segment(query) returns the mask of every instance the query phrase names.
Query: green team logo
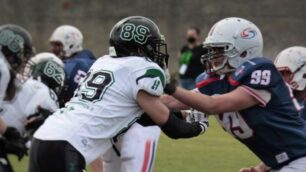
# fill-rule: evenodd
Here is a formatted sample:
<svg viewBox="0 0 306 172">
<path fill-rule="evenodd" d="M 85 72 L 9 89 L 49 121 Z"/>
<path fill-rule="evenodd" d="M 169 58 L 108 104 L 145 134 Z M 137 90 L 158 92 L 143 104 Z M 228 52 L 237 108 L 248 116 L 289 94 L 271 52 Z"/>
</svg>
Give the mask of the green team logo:
<svg viewBox="0 0 306 172">
<path fill-rule="evenodd" d="M 136 84 L 138 84 L 139 80 L 143 79 L 144 78 L 159 78 L 159 80 L 155 80 L 152 86 L 151 85 L 151 89 L 156 90 L 160 84 L 161 83 L 164 87 L 165 85 L 165 77 L 164 75 L 160 70 L 156 69 L 148 69 L 145 73 L 145 74 L 141 76 L 136 79 Z"/>
<path fill-rule="evenodd" d="M 160 84 L 160 81 L 159 80 L 155 80 L 151 88 L 151 89 L 156 90 Z"/>
<path fill-rule="evenodd" d="M 65 74 L 65 73 L 63 69 L 63 68 L 56 63 L 52 61 L 48 61 L 44 69 L 44 73 L 49 77 L 54 79 L 58 84 L 60 84 L 64 82 Z"/>
<path fill-rule="evenodd" d="M 120 35 L 120 37 L 122 40 L 129 41 L 133 40 L 138 43 L 141 44 L 145 44 L 147 41 L 149 34 L 150 31 L 148 27 L 141 25 L 135 26 L 135 25 L 131 23 L 127 23 L 123 25 Z"/>
<path fill-rule="evenodd" d="M 0 32 L 0 45 L 7 46 L 9 50 L 10 50 L 15 53 L 18 52 L 22 51 L 22 50 L 24 47 L 24 39 L 19 35 L 14 33 L 13 31 L 9 30 L 2 30 L 4 31 Z"/>
</svg>

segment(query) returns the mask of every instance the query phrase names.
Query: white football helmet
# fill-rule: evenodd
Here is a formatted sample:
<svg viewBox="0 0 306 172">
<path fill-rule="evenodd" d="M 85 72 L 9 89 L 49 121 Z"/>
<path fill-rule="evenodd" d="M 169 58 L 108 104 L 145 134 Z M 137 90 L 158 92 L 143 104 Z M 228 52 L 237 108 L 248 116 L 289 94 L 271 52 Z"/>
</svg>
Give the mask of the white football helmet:
<svg viewBox="0 0 306 172">
<path fill-rule="evenodd" d="M 49 41 L 52 42 L 60 42 L 63 46 L 64 56 L 66 57 L 70 57 L 72 54 L 80 51 L 83 50 L 82 43 L 83 45 L 83 36 L 79 29 L 76 28 L 76 27 L 68 25 L 62 25 L 55 29 L 55 30 L 52 34 Z"/>
<path fill-rule="evenodd" d="M 288 72 L 290 76 L 285 80 L 290 84 L 290 85 L 293 90 L 303 91 L 305 89 L 306 85 L 306 65 L 305 67 L 306 61 L 306 49 L 305 47 L 297 46 L 293 46 L 295 47 L 290 47 L 280 52 L 277 56 L 274 62 L 274 63 L 277 68 L 281 73 Z"/>
<path fill-rule="evenodd" d="M 64 64 L 60 58 L 51 53 L 45 52 L 44 53 L 40 53 L 30 59 L 26 65 L 24 69 L 23 75 L 24 81 L 29 78 L 32 78 L 37 80 L 43 83 L 51 89 L 52 89 L 58 96 L 64 87 L 65 83 L 65 77 Z"/>
<path fill-rule="evenodd" d="M 231 72 L 236 68 L 246 61 L 251 59 L 255 57 L 262 57 L 263 45 L 263 40 L 261 32 L 256 25 L 249 21 L 241 18 L 231 17 L 230 18 L 226 18 L 218 22 L 212 27 L 207 36 L 203 44 L 204 48 L 208 48 L 208 53 L 202 57 L 202 62 L 212 72 L 224 73 Z M 214 65 L 211 60 L 215 59 L 216 58 L 224 57 L 220 65 Z M 216 49 L 223 50 L 216 53 Z"/>
<path fill-rule="evenodd" d="M 29 59 L 23 71 L 23 79 L 25 80 L 29 78 L 31 74 L 33 66 L 35 66 L 37 64 L 45 62 L 50 60 L 56 62 L 60 67 L 64 68 L 64 64 L 61 59 L 52 53 L 46 52 L 42 52 L 44 53 L 40 53 Z"/>
</svg>

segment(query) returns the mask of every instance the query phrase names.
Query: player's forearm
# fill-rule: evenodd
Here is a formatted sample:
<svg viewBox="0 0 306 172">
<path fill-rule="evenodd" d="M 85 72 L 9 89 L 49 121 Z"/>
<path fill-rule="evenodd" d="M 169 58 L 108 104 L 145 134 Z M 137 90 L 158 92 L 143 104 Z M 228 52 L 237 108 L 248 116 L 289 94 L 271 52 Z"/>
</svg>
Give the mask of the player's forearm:
<svg viewBox="0 0 306 172">
<path fill-rule="evenodd" d="M 90 164 L 91 168 L 93 172 L 103 172 L 103 161 L 101 157 L 98 158 Z"/>
<path fill-rule="evenodd" d="M 7 128 L 7 126 L 3 120 L 3 119 L 0 118 L 0 132 L 1 134 L 5 133 L 5 132 Z"/>
<path fill-rule="evenodd" d="M 200 122 L 188 123 L 180 119 L 175 115 L 171 112 L 170 111 L 169 117 L 166 123 L 161 126 L 160 126 L 163 132 L 169 137 L 174 139 L 183 138 L 189 138 L 197 136 L 200 134 L 205 132 L 208 126 L 209 125 L 198 123 Z"/>
<path fill-rule="evenodd" d="M 189 109 L 189 105 L 188 107 L 187 105 L 183 103 L 171 96 L 167 95 L 162 95 L 160 99 L 163 103 L 164 104 L 170 109 L 175 110 L 173 109 L 178 110 L 182 110 Z"/>
<path fill-rule="evenodd" d="M 257 170 L 261 172 L 269 172 L 267 171 L 271 170 L 271 168 L 267 166 L 262 162 L 261 162 L 254 168 Z"/>
<path fill-rule="evenodd" d="M 210 96 L 206 96 L 206 95 L 195 92 L 190 91 L 177 87 L 175 93 L 171 95 L 183 103 L 193 108 L 198 110 L 209 114 L 218 113 L 219 109 L 218 111 L 219 106 L 214 98 Z"/>
</svg>

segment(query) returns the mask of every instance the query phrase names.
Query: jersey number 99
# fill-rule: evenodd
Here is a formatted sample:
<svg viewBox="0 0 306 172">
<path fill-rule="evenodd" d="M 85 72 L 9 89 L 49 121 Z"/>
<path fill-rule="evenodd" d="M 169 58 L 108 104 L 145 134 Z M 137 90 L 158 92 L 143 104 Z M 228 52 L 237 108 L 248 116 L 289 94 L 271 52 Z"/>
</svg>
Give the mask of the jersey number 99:
<svg viewBox="0 0 306 172">
<path fill-rule="evenodd" d="M 269 70 L 257 70 L 253 72 L 251 76 L 251 84 L 253 84 L 268 85 L 270 83 L 271 79 L 271 71 Z"/>
</svg>

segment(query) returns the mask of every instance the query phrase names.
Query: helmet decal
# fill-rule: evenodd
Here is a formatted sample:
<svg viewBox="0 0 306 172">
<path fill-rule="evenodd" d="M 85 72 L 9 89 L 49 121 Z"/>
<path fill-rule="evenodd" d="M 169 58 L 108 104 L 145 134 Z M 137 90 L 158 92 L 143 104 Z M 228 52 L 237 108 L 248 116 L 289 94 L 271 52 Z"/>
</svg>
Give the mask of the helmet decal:
<svg viewBox="0 0 306 172">
<path fill-rule="evenodd" d="M 48 61 L 44 69 L 44 73 L 49 77 L 54 79 L 58 84 L 62 84 L 60 83 L 64 82 L 64 71 L 62 67 L 61 67 L 56 63 L 52 61 Z"/>
<path fill-rule="evenodd" d="M 0 25 L 0 39 L 1 51 L 7 60 L 13 72 L 19 72 L 20 68 L 21 68 L 23 63 L 27 61 L 32 55 L 34 53 L 34 49 L 32 44 L 32 40 L 31 36 L 28 32 L 28 31 L 21 27 L 17 25 L 10 24 Z"/>
<path fill-rule="evenodd" d="M 240 38 L 246 39 L 250 39 L 254 38 L 257 34 L 257 33 L 254 29 L 250 28 L 247 28 L 243 30 L 240 35 L 242 37 Z"/>
<path fill-rule="evenodd" d="M 19 52 L 23 50 L 24 39 L 19 35 L 17 34 L 13 34 L 15 33 L 9 30 L 3 30 L 0 34 L 0 44 L 8 47 L 10 51 L 14 52 L 15 53 Z"/>
<path fill-rule="evenodd" d="M 204 55 L 202 60 L 205 65 L 209 71 L 213 72 L 217 72 L 220 74 L 228 73 L 232 72 L 242 64 L 247 61 L 253 58 L 262 56 L 263 42 L 262 35 L 258 27 L 249 21 L 241 18 L 233 17 L 229 17 L 231 18 L 226 18 L 219 21 L 211 28 L 208 35 L 203 43 L 204 47 L 208 50 Z"/>
<path fill-rule="evenodd" d="M 141 25 L 135 26 L 135 25 L 131 23 L 128 23 L 124 24 L 121 31 L 120 36 L 121 39 L 127 41 L 133 40 L 138 43 L 141 44 L 145 44 L 147 42 L 148 36 L 147 34 L 151 32 L 150 31 L 148 27 Z"/>
<path fill-rule="evenodd" d="M 161 34 L 157 25 L 151 20 L 145 17 L 139 16 L 131 16 L 121 20 L 116 24 L 115 24 L 110 33 L 110 41 L 109 39 L 110 47 L 110 55 L 118 57 L 137 56 L 146 58 L 156 63 L 161 67 L 165 67 L 168 63 L 168 58 L 169 56 L 167 50 L 167 45 L 164 38 Z"/>
</svg>

